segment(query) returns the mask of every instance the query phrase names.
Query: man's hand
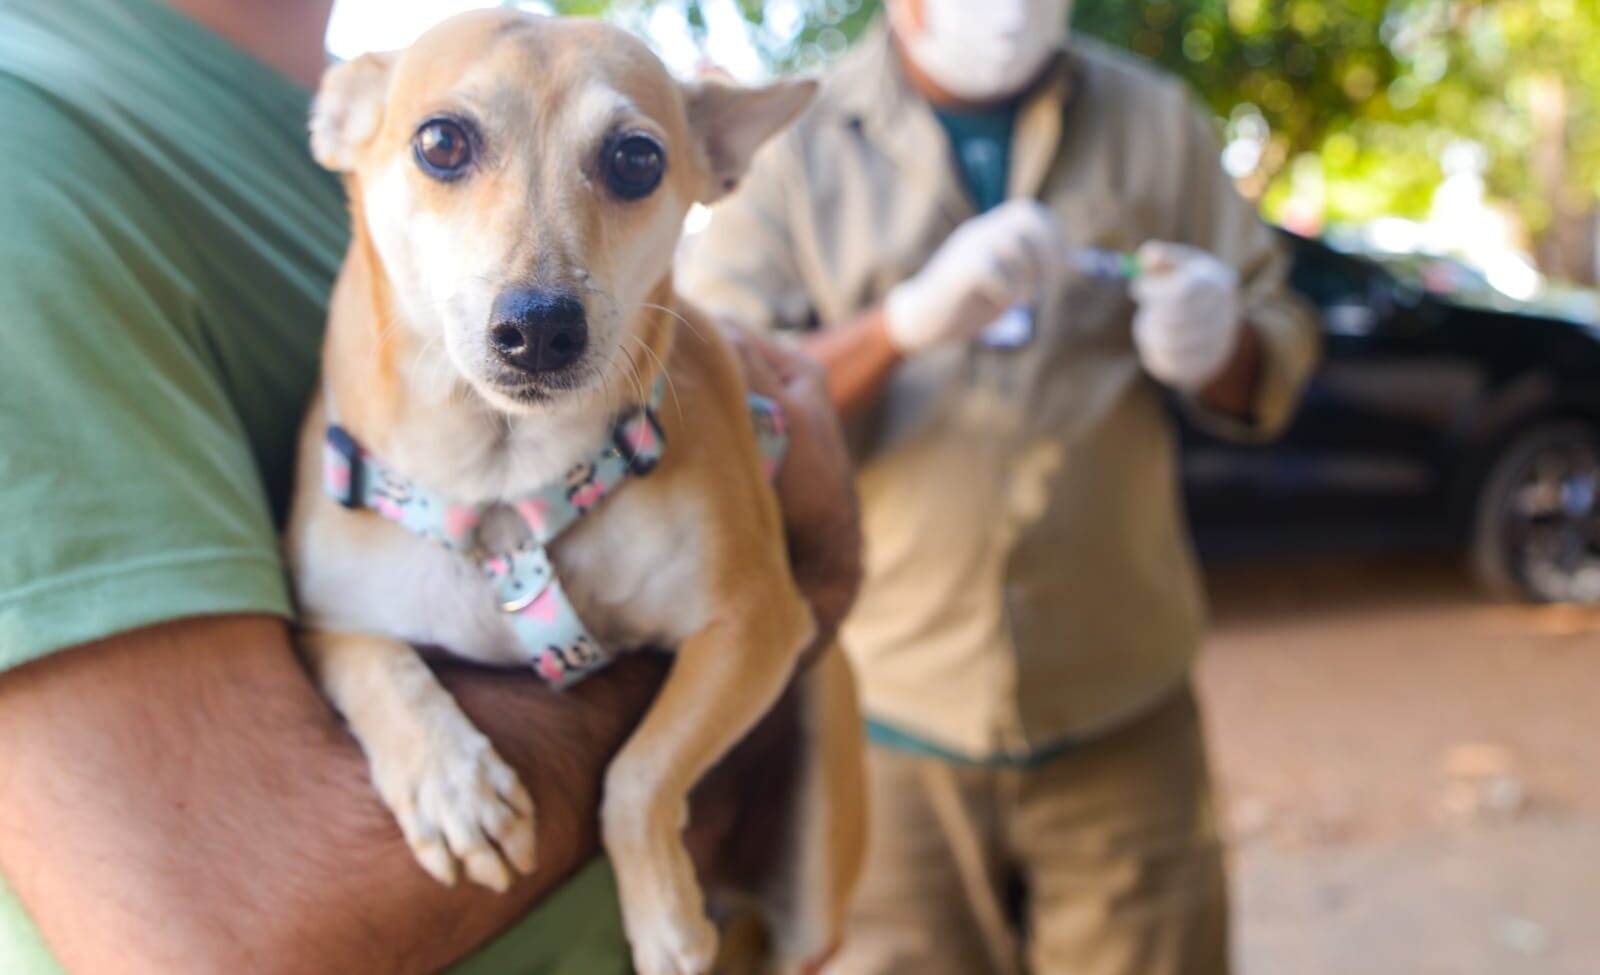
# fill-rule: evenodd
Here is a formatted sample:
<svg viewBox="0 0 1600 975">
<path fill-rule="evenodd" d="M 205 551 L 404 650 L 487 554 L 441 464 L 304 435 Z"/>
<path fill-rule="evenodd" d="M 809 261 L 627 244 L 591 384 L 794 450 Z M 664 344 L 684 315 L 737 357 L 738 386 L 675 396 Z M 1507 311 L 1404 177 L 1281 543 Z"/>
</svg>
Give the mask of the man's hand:
<svg viewBox="0 0 1600 975">
<path fill-rule="evenodd" d="M 1202 250 L 1179 244 L 1149 242 L 1138 251 L 1140 277 L 1133 282 L 1132 293 L 1139 306 L 1133 324 L 1133 337 L 1141 363 L 1147 372 L 1159 382 L 1185 393 L 1198 394 L 1223 372 L 1236 352 L 1243 323 L 1238 274 L 1232 267 Z"/>
<path fill-rule="evenodd" d="M 955 230 L 918 274 L 891 289 L 884 304 L 884 322 L 890 341 L 903 354 L 909 355 L 944 342 L 971 338 L 1013 304 L 1035 300 L 1063 277 L 1066 268 L 1061 258 L 1065 245 L 1058 222 L 1048 208 L 1034 200 L 1012 200 L 969 220 Z"/>
<path fill-rule="evenodd" d="M 817 620 L 818 634 L 808 657 L 829 645 L 853 602 L 861 577 L 859 511 L 850 459 L 829 396 L 826 374 L 821 365 L 804 355 L 728 326 L 723 331 L 739 353 L 751 388 L 781 405 L 789 421 L 789 449 L 775 484 L 783 513 L 793 573 Z"/>
<path fill-rule="evenodd" d="M 976 335 L 1013 305 L 1038 300 L 1068 273 L 1063 235 L 1055 217 L 1043 204 L 1032 200 L 1013 200 L 965 222 L 952 233 L 918 274 L 892 288 L 884 302 L 866 309 L 853 318 L 812 332 L 800 340 L 807 353 L 825 366 L 832 403 L 845 417 L 855 416 L 874 402 L 903 358 L 942 344 L 966 340 Z"/>
</svg>

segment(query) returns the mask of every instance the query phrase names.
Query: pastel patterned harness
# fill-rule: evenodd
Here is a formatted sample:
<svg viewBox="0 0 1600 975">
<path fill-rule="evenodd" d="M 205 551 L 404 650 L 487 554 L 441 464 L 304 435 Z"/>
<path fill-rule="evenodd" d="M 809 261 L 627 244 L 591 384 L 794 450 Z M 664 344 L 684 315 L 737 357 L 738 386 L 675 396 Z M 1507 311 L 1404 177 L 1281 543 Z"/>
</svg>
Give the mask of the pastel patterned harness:
<svg viewBox="0 0 1600 975">
<path fill-rule="evenodd" d="M 610 438 L 586 460 L 574 466 L 561 483 L 551 484 L 503 506 L 513 509 L 528 528 L 528 538 L 512 552 L 485 552 L 479 544 L 478 528 L 491 506 L 457 505 L 407 479 L 364 449 L 340 425 L 329 424 L 323 452 L 323 476 L 326 493 L 347 508 L 370 510 L 479 564 L 534 670 L 555 689 L 567 688 L 610 663 L 613 655 L 588 632 L 565 593 L 548 553 L 548 545 L 629 478 L 647 476 L 659 463 L 667 446 L 659 418 L 665 377 L 657 377 L 647 402 L 626 411 L 614 424 Z M 749 402 L 766 474 L 773 477 L 787 448 L 786 420 L 778 404 L 752 393 Z"/>
</svg>

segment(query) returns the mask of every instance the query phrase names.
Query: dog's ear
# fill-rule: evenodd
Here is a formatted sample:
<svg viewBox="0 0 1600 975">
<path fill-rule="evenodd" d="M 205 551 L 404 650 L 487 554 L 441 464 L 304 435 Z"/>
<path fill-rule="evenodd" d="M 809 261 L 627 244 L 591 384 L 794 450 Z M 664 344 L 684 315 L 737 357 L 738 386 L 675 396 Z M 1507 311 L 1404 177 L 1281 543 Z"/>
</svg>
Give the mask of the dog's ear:
<svg viewBox="0 0 1600 975">
<path fill-rule="evenodd" d="M 698 140 L 709 168 L 709 185 L 700 193 L 700 202 L 709 203 L 734 189 L 744 174 L 752 157 L 761 144 L 791 121 L 811 101 L 817 90 L 817 82 L 808 79 L 782 81 L 762 87 L 748 88 L 712 81 L 704 81 L 684 86 L 691 134 Z"/>
<path fill-rule="evenodd" d="M 396 56 L 395 52 L 364 54 L 352 60 L 333 65 L 325 72 L 311 111 L 310 126 L 310 143 L 313 156 L 324 168 L 338 172 L 352 170 L 359 151 L 377 134 L 382 119 L 388 82 Z"/>
</svg>

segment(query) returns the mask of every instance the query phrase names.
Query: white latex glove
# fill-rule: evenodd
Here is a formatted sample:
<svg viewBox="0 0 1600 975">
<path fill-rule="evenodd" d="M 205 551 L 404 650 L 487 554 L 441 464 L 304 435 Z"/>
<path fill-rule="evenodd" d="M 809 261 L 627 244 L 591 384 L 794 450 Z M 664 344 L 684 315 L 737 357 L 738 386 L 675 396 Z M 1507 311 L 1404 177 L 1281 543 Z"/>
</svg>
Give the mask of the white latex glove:
<svg viewBox="0 0 1600 975">
<path fill-rule="evenodd" d="M 1148 241 L 1138 252 L 1139 274 L 1130 288 L 1138 307 L 1132 326 L 1134 343 L 1143 367 L 1155 380 L 1188 394 L 1203 389 L 1224 370 L 1235 348 L 1243 322 L 1238 273 L 1233 268 L 1206 251 L 1180 244 Z"/>
<path fill-rule="evenodd" d="M 1066 273 L 1061 257 L 1066 247 L 1055 215 L 1035 200 L 1012 200 L 965 222 L 951 234 L 919 273 L 890 290 L 883 309 L 890 341 L 905 355 L 948 341 L 973 337 L 1013 304 L 1034 301 Z"/>
</svg>

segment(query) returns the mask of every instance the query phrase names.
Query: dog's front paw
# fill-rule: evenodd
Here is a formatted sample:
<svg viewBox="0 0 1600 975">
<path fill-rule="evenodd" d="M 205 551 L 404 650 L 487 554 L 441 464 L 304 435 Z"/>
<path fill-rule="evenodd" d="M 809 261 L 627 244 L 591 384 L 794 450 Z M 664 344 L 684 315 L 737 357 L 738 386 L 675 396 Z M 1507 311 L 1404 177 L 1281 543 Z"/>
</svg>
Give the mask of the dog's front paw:
<svg viewBox="0 0 1600 975">
<path fill-rule="evenodd" d="M 718 949 L 718 936 L 715 928 L 704 915 L 669 917 L 665 911 L 626 924 L 637 975 L 707 975 L 712 969 Z"/>
<path fill-rule="evenodd" d="M 656 804 L 655 811 L 617 785 L 614 765 L 601 815 L 606 849 L 616 872 L 620 905 L 637 975 L 706 975 L 712 970 L 718 950 L 718 933 L 706 916 L 704 899 L 691 861 L 680 837 L 685 814 L 669 815 L 665 809 L 685 810 L 684 802 Z"/>
<path fill-rule="evenodd" d="M 630 943 L 637 975 L 706 975 L 713 969 L 719 942 L 717 931 L 707 918 L 702 895 L 686 851 L 670 832 L 653 844 L 606 843 L 616 870 L 625 931 Z"/>
<path fill-rule="evenodd" d="M 459 714 L 459 721 L 448 721 L 428 735 L 420 754 L 374 758 L 374 776 L 378 790 L 395 815 L 419 864 L 440 882 L 453 887 L 460 865 L 469 879 L 499 892 L 508 889 L 515 871 L 529 874 L 535 867 L 535 824 L 533 803 L 514 770 L 497 755 L 488 739 Z"/>
</svg>

